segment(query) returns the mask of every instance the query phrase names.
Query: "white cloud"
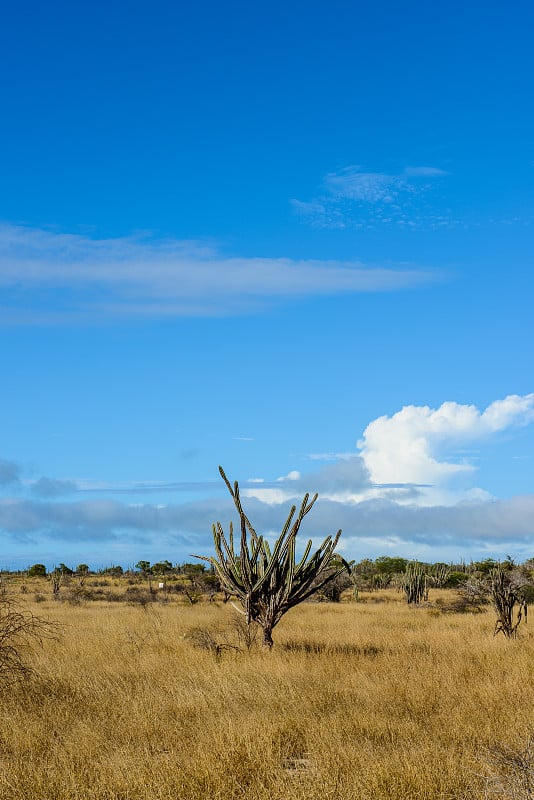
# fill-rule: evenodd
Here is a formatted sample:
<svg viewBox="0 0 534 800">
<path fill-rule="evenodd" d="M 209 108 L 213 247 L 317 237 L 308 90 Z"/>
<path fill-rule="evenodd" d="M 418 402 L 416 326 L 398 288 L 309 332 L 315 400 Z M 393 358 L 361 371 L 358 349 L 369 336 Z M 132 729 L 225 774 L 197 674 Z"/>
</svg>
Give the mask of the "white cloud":
<svg viewBox="0 0 534 800">
<path fill-rule="evenodd" d="M 448 216 L 417 205 L 428 191 L 433 181 L 449 174 L 443 170 L 433 166 L 408 166 L 403 170 L 395 173 L 371 171 L 366 171 L 356 164 L 334 172 L 328 173 L 323 180 L 318 196 L 309 201 L 292 199 L 291 204 L 296 214 L 311 224 L 321 227 L 342 228 L 350 226 L 361 227 L 373 227 L 378 224 L 391 224 L 413 227 L 440 227 L 454 223 Z"/>
<path fill-rule="evenodd" d="M 277 478 L 277 482 L 298 481 L 301 477 L 300 471 L 295 470 L 291 470 L 287 475 Z"/>
<path fill-rule="evenodd" d="M 401 268 L 371 268 L 357 261 L 329 261 L 227 256 L 198 242 L 136 236 L 113 239 L 92 239 L 87 236 L 57 233 L 11 225 L 0 226 L 0 284 L 3 296 L 2 320 L 9 323 L 70 321 L 123 316 L 139 316 L 217 315 L 244 313 L 278 301 L 309 296 L 353 292 L 388 291 L 416 286 L 437 279 L 432 271 Z"/>
<path fill-rule="evenodd" d="M 472 494 L 458 494 L 456 488 L 449 492 L 449 484 L 454 483 L 454 479 L 475 472 L 475 466 L 467 460 L 450 460 L 447 454 L 464 444 L 483 440 L 496 433 L 512 426 L 525 425 L 534 420 L 534 393 L 523 396 L 513 395 L 492 403 L 482 412 L 475 405 L 464 405 L 453 402 L 446 402 L 436 409 L 425 406 L 406 406 L 391 416 L 382 416 L 370 423 L 365 430 L 362 438 L 358 443 L 365 464 L 374 483 L 432 484 L 434 488 L 421 491 L 420 502 L 430 503 L 441 502 L 455 502 L 461 497 L 473 496 L 473 488 L 468 489 Z M 476 496 L 480 496 L 480 490 L 474 490 Z"/>
<path fill-rule="evenodd" d="M 346 452 L 339 452 L 317 453 L 310 453 L 306 456 L 308 460 L 315 461 L 332 461 L 345 460 L 353 458 L 357 455 L 355 452 L 348 451 Z"/>
<path fill-rule="evenodd" d="M 360 166 L 350 166 L 339 172 L 328 174 L 324 180 L 324 185 L 328 193 L 334 197 L 346 198 L 351 200 L 372 203 L 384 202 L 389 204 L 399 191 L 408 187 L 407 182 L 399 175 L 393 175 L 384 173 L 362 172 Z"/>
<path fill-rule="evenodd" d="M 418 167 L 406 167 L 403 174 L 408 177 L 442 177 L 451 174 L 439 168 L 428 166 L 420 166 Z"/>
</svg>

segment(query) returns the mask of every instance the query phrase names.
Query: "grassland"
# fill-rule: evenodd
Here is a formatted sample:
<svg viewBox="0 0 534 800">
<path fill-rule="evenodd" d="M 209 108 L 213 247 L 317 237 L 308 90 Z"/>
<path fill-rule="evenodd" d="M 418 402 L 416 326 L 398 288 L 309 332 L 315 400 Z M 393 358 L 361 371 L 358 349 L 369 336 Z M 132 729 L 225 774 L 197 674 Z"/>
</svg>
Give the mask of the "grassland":
<svg viewBox="0 0 534 800">
<path fill-rule="evenodd" d="M 394 590 L 364 595 L 361 603 L 305 604 L 291 611 L 275 630 L 273 652 L 231 648 L 238 643 L 233 626 L 236 614 L 230 604 L 204 603 L 188 606 L 181 601 L 149 604 L 103 601 L 74 604 L 54 600 L 43 580 L 45 601 L 35 602 L 34 587 L 19 597 L 25 608 L 62 624 L 62 634 L 27 656 L 36 672 L 31 679 L 2 689 L 0 740 L 0 797 L 4 800 L 169 800 L 235 800 L 294 800 L 478 799 L 493 797 L 526 798 L 519 756 L 534 729 L 534 632 L 525 625 L 514 642 L 493 636 L 494 614 L 449 614 L 434 606 L 409 608 Z M 434 591 L 430 601 L 450 597 L 452 593 Z M 218 651 L 208 646 L 210 641 L 223 645 Z"/>
</svg>

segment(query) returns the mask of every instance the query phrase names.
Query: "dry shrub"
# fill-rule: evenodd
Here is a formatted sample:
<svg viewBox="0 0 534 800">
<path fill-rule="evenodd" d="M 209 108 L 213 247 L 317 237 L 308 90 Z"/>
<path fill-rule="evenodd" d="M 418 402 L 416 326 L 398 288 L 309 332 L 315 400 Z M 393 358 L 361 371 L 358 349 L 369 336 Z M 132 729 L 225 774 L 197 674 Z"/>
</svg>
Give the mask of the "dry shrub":
<svg viewBox="0 0 534 800">
<path fill-rule="evenodd" d="M 485 760 L 489 774 L 485 776 L 486 783 L 485 798 L 500 798 L 504 800 L 533 800 L 534 796 L 534 736 L 530 736 L 524 747 L 519 749 L 501 745 L 488 749 Z"/>
<path fill-rule="evenodd" d="M 58 633 L 58 625 L 21 608 L 13 597 L 2 593 L 0 597 L 0 689 L 30 675 L 33 672 L 26 659 L 27 651 L 35 644 L 41 645 L 44 639 L 48 639 L 56 637 Z"/>
<path fill-rule="evenodd" d="M 237 611 L 233 616 L 230 623 L 230 630 L 235 636 L 238 643 L 241 648 L 249 652 L 258 645 L 258 639 L 260 628 L 258 624 L 252 620 L 247 624 L 245 617 L 241 612 Z"/>
</svg>

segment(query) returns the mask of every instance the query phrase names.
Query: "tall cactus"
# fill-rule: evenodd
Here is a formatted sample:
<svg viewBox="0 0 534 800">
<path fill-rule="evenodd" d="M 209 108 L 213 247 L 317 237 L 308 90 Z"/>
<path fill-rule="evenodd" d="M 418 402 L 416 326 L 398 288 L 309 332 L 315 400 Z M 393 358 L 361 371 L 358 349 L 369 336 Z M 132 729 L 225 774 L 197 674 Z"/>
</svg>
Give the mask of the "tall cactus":
<svg viewBox="0 0 534 800">
<path fill-rule="evenodd" d="M 451 568 L 446 564 L 442 562 L 438 562 L 433 565 L 430 576 L 430 580 L 435 588 L 443 588 L 445 585 L 451 573 Z"/>
<path fill-rule="evenodd" d="M 230 522 L 228 541 L 219 522 L 213 525 L 213 534 L 216 557 L 195 556 L 210 563 L 214 568 L 224 589 L 238 597 L 244 609 L 247 623 L 258 622 L 263 630 L 263 644 L 270 649 L 273 645 L 272 630 L 288 610 L 305 600 L 346 569 L 345 561 L 340 561 L 337 569 L 331 570 L 335 548 L 341 534 L 341 529 L 334 538 L 329 535 L 313 556 L 309 557 L 312 545 L 310 540 L 300 561 L 296 562 L 296 538 L 302 521 L 312 508 L 317 498 L 317 493 L 309 502 L 309 493 L 305 495 L 298 513 L 295 519 L 296 506 L 292 507 L 283 529 L 272 550 L 264 537 L 256 533 L 242 507 L 237 480 L 232 487 L 223 470 L 220 466 L 219 471 L 229 491 L 239 515 L 241 532 L 239 553 L 234 550 L 233 526 Z"/>
<path fill-rule="evenodd" d="M 423 565 L 415 561 L 407 564 L 406 570 L 401 580 L 400 585 L 405 592 L 408 604 L 418 604 L 424 599 L 425 601 L 428 597 L 427 578 Z"/>
</svg>

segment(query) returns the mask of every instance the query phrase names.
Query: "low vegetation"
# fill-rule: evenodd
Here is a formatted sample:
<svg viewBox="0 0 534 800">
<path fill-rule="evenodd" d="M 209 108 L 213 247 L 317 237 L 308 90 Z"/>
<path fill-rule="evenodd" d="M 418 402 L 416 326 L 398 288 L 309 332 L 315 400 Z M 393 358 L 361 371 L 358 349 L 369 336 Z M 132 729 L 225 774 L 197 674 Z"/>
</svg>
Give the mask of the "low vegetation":
<svg viewBox="0 0 534 800">
<path fill-rule="evenodd" d="M 131 571 L 115 565 L 95 575 L 85 563 L 74 570 L 61 563 L 49 573 L 41 563 L 16 576 L 3 577 L 4 604 L 0 606 L 0 664 L 3 644 L 6 665 L 0 685 L 0 797 L 4 800 L 163 800 L 173 796 L 186 800 L 392 800 L 532 800 L 534 715 L 532 688 L 534 673 L 534 633 L 521 623 L 534 596 L 534 564 L 486 561 L 468 565 L 424 564 L 391 557 L 346 563 L 333 552 L 338 539 L 329 537 L 310 559 L 311 543 L 297 564 L 294 537 L 313 504 L 306 495 L 296 518 L 294 508 L 272 552 L 241 509 L 238 486 L 227 483 L 241 518 L 240 549 L 235 551 L 232 530 L 227 541 L 219 525 L 214 528 L 216 556 L 207 559 L 211 566 L 141 561 Z M 267 654 L 259 641 L 271 646 L 273 626 L 277 625 L 277 647 Z M 232 598 L 241 602 L 245 613 L 237 613 Z"/>
<path fill-rule="evenodd" d="M 4 688 L 24 678 L 28 678 L 32 672 L 28 656 L 34 646 L 43 644 L 43 640 L 57 637 L 59 629 L 58 625 L 53 622 L 35 614 L 21 605 L 14 596 L 8 593 L 2 585 L 0 592 L 0 688 Z"/>
<path fill-rule="evenodd" d="M 526 799 L 532 767 L 534 633 L 524 624 L 513 639 L 494 635 L 494 614 L 489 603 L 483 613 L 453 613 L 458 590 L 433 589 L 429 601 L 415 607 L 395 588 L 360 591 L 357 603 L 349 586 L 339 602 L 303 603 L 279 621 L 277 646 L 266 656 L 259 639 L 246 639 L 247 626 L 221 593 L 191 605 L 182 594 L 156 590 L 151 603 L 128 602 L 131 577 L 88 576 L 85 588 L 112 592 L 123 601 L 100 598 L 73 603 L 66 599 L 67 583 L 55 597 L 46 578 L 13 577 L 8 584 L 25 613 L 51 620 L 62 628 L 60 637 L 23 654 L 33 674 L 0 689 L 0 797 L 4 800 L 143 800 L 147 798 L 287 800 L 387 800 L 480 800 L 491 797 Z"/>
</svg>

